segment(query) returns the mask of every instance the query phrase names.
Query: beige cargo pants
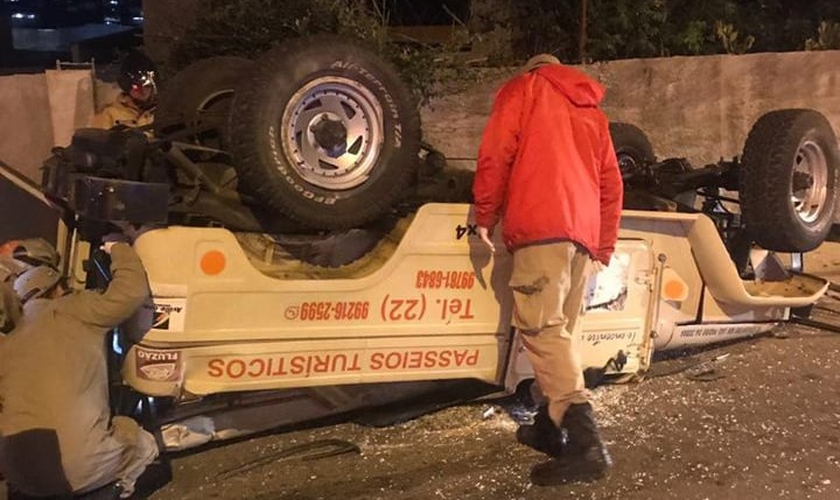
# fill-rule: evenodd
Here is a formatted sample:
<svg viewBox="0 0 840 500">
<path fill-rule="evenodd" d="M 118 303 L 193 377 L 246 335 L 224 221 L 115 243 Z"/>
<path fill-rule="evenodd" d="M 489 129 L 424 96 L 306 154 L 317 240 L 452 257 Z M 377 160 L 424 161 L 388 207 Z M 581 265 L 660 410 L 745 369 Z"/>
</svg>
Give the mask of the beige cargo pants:
<svg viewBox="0 0 840 500">
<path fill-rule="evenodd" d="M 549 416 L 556 425 L 560 424 L 569 405 L 588 402 L 589 395 L 585 388 L 580 356 L 577 349 L 581 314 L 587 280 L 592 268 L 589 255 L 571 241 L 525 247 L 513 253 L 513 270 L 510 282 L 514 300 L 514 307 L 512 323 L 519 333 L 533 367 L 537 385 L 547 403 Z"/>
</svg>

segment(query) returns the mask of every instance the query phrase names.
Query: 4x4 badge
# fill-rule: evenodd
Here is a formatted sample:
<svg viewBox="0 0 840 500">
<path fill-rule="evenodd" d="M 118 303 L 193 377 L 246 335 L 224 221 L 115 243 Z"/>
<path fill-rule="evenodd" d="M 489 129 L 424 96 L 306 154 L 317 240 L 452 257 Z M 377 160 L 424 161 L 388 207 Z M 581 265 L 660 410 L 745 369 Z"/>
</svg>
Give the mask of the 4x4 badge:
<svg viewBox="0 0 840 500">
<path fill-rule="evenodd" d="M 459 224 L 456 228 L 456 239 L 460 240 L 465 236 L 477 235 L 477 224 L 469 224 L 465 226 Z"/>
</svg>

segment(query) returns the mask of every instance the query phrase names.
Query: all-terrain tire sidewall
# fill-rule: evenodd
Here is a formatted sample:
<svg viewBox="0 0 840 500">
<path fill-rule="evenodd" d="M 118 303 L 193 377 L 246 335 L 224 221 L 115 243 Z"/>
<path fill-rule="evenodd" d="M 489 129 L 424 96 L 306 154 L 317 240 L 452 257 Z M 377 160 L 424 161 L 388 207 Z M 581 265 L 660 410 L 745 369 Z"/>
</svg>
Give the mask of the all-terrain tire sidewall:
<svg viewBox="0 0 840 500">
<path fill-rule="evenodd" d="M 162 87 L 155 112 L 155 130 L 157 135 L 164 135 L 169 127 L 187 125 L 198 120 L 199 109 L 215 96 L 223 95 L 225 99 L 233 99 L 228 94 L 234 91 L 239 82 L 253 67 L 253 61 L 242 57 L 226 56 L 218 56 L 199 60 L 180 71 Z M 228 119 L 220 120 L 223 128 L 220 132 L 224 134 Z"/>
<path fill-rule="evenodd" d="M 334 36 L 318 36 L 290 41 L 262 56 L 250 77 L 237 88 L 231 115 L 231 131 L 234 139 L 233 151 L 240 180 L 249 191 L 268 207 L 310 226 L 321 229 L 339 229 L 362 225 L 387 212 L 403 194 L 416 173 L 420 140 L 419 114 L 408 91 L 393 69 L 376 55 L 345 38 Z M 382 110 L 382 144 L 378 157 L 367 178 L 362 184 L 343 190 L 333 190 L 309 183 L 296 171 L 283 147 L 280 126 L 286 107 L 297 91 L 310 82 L 323 77 L 333 77 L 352 80 L 373 94 Z"/>
<path fill-rule="evenodd" d="M 743 222 L 751 238 L 764 249 L 783 252 L 804 252 L 812 250 L 821 244 L 827 236 L 833 222 L 837 198 L 839 162 L 836 137 L 830 124 L 822 114 L 810 109 L 784 109 L 770 112 L 760 117 L 753 126 L 746 141 L 742 158 L 739 183 L 739 195 Z M 811 141 L 821 149 L 827 164 L 827 193 L 823 208 L 815 220 L 808 222 L 799 217 L 791 200 L 795 158 L 805 141 Z"/>
<path fill-rule="evenodd" d="M 617 122 L 611 122 L 609 125 L 610 134 L 616 154 L 619 159 L 624 155 L 629 156 L 634 161 L 636 165 L 645 164 L 653 164 L 655 161 L 654 149 L 647 135 L 639 128 L 629 123 Z M 629 172 L 622 172 L 626 176 Z"/>
</svg>

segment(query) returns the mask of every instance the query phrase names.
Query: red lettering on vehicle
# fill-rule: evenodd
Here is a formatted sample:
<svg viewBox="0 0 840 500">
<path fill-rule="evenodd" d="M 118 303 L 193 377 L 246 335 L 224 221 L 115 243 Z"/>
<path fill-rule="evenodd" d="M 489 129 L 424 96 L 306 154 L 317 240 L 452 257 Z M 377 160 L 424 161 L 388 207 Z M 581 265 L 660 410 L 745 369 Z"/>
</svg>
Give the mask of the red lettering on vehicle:
<svg viewBox="0 0 840 500">
<path fill-rule="evenodd" d="M 271 376 L 282 376 L 287 375 L 288 372 L 286 371 L 285 366 L 285 358 L 280 357 L 278 361 L 278 366 L 276 370 L 276 371 L 271 372 Z"/>
<path fill-rule="evenodd" d="M 473 366 L 477 363 L 478 357 L 477 350 L 472 354 L 465 350 L 463 351 L 458 351 L 454 352 L 457 367 L 458 366 Z"/>
<path fill-rule="evenodd" d="M 348 353 L 340 352 L 247 357 L 243 358 L 214 358 L 207 362 L 207 376 L 214 378 L 225 377 L 232 380 L 251 379 L 280 378 L 290 376 L 301 376 L 305 377 L 366 371 L 372 372 L 385 370 L 392 371 L 431 369 L 459 368 L 477 366 L 479 362 L 480 349 L 417 349 L 415 350 L 396 350 L 376 351 L 371 354 L 366 367 L 362 362 L 364 358 L 361 352 Z"/>
<path fill-rule="evenodd" d="M 331 367 L 331 371 L 334 372 L 359 371 L 361 369 L 359 365 L 359 358 L 358 354 L 354 355 L 351 363 L 350 360 L 346 354 L 338 354 L 333 356 L 333 362 Z M 341 363 L 339 367 L 339 359 Z"/>
<path fill-rule="evenodd" d="M 439 365 L 441 367 L 448 367 L 450 363 L 451 353 L 450 351 L 443 351 L 440 356 Z"/>
<path fill-rule="evenodd" d="M 418 270 L 415 279 L 415 288 L 420 289 L 456 289 L 460 290 L 471 289 L 475 286 L 475 273 L 472 271 L 463 271 L 451 270 L 447 271 L 439 270 Z"/>
<path fill-rule="evenodd" d="M 248 372 L 248 376 L 253 378 L 262 376 L 265 371 L 266 364 L 264 360 L 259 358 L 251 360 L 248 364 L 249 368 Z M 259 369 L 255 372 L 251 370 L 255 365 L 259 365 Z"/>
<path fill-rule="evenodd" d="M 462 299 L 455 298 L 453 299 L 439 299 L 437 302 L 441 303 L 441 319 L 443 320 L 452 319 L 452 317 L 463 320 L 475 319 L 471 309 L 472 302 L 471 299 L 462 300 Z"/>
<path fill-rule="evenodd" d="M 327 301 L 325 302 L 305 302 L 298 305 L 292 305 L 287 307 L 284 315 L 286 319 L 292 320 L 313 321 L 328 321 L 332 320 L 339 321 L 366 320 L 369 315 L 370 303 L 366 301 L 332 302 Z"/>
<path fill-rule="evenodd" d="M 316 354 L 315 359 L 315 363 L 312 368 L 312 372 L 317 373 L 323 373 L 328 372 L 330 367 L 329 362 L 330 359 L 329 356 L 322 358 Z"/>
<path fill-rule="evenodd" d="M 423 351 L 412 351 L 405 356 L 404 368 L 415 369 L 421 367 L 421 363 L 423 356 Z"/>
<path fill-rule="evenodd" d="M 426 309 L 426 295 L 421 293 L 419 297 L 401 298 L 391 297 L 390 295 L 386 295 L 382 302 L 380 309 L 380 313 L 382 321 L 415 321 L 422 320 L 425 315 Z"/>
<path fill-rule="evenodd" d="M 424 368 L 432 368 L 436 366 L 438 362 L 438 357 L 436 351 L 429 351 L 425 353 L 424 360 Z"/>
<path fill-rule="evenodd" d="M 246 366 L 243 360 L 236 359 L 231 361 L 228 363 L 226 373 L 229 378 L 234 378 L 234 379 L 242 377 L 246 371 Z"/>
<path fill-rule="evenodd" d="M 385 363 L 386 368 L 391 369 L 395 369 L 400 368 L 402 358 L 398 353 L 392 352 L 387 355 Z"/>
<path fill-rule="evenodd" d="M 216 358 L 209 361 L 208 364 L 208 374 L 210 377 L 217 378 L 221 377 L 224 373 L 224 368 L 225 364 L 224 360 Z"/>
<path fill-rule="evenodd" d="M 417 351 L 403 351 L 375 352 L 371 355 L 369 367 L 371 371 L 388 370 L 403 370 L 425 368 L 431 369 L 438 368 L 477 366 L 479 359 L 480 351 L 476 349 L 445 349 L 441 350 Z"/>
<path fill-rule="evenodd" d="M 290 373 L 294 375 L 298 375 L 305 372 L 306 358 L 299 356 L 294 356 L 291 360 L 290 364 L 291 368 Z"/>
<path fill-rule="evenodd" d="M 380 352 L 376 352 L 371 355 L 370 362 L 370 369 L 375 371 L 382 369 L 383 357 L 384 355 Z"/>
</svg>

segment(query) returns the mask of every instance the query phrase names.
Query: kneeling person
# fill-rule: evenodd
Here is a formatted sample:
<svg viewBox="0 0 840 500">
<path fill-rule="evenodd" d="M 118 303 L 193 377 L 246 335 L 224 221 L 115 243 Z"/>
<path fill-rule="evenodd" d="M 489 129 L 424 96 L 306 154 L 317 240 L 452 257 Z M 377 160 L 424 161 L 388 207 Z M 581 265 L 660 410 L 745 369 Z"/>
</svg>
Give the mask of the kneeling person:
<svg viewBox="0 0 840 500">
<path fill-rule="evenodd" d="M 13 284 L 17 277 L 29 268 L 33 266 L 43 265 L 58 266 L 59 256 L 55 248 L 42 238 L 29 238 L 21 240 L 11 240 L 0 244 L 0 334 L 6 334 L 10 332 L 19 319 L 22 311 L 20 301 L 14 291 Z"/>
<path fill-rule="evenodd" d="M 43 265 L 31 268 L 16 278 L 14 287 L 23 305 L 23 314 L 16 328 L 0 341 L 0 472 L 6 479 L 13 496 L 17 492 L 31 496 L 57 496 L 85 493 L 117 481 L 122 490 L 121 497 L 131 496 L 136 479 L 158 455 L 158 447 L 153 436 L 126 417 L 110 417 L 105 340 L 107 333 L 134 313 L 150 294 L 143 263 L 127 243 L 107 243 L 105 248 L 112 256 L 112 280 L 104 292 L 89 290 L 68 292 L 58 271 L 51 266 Z"/>
</svg>

